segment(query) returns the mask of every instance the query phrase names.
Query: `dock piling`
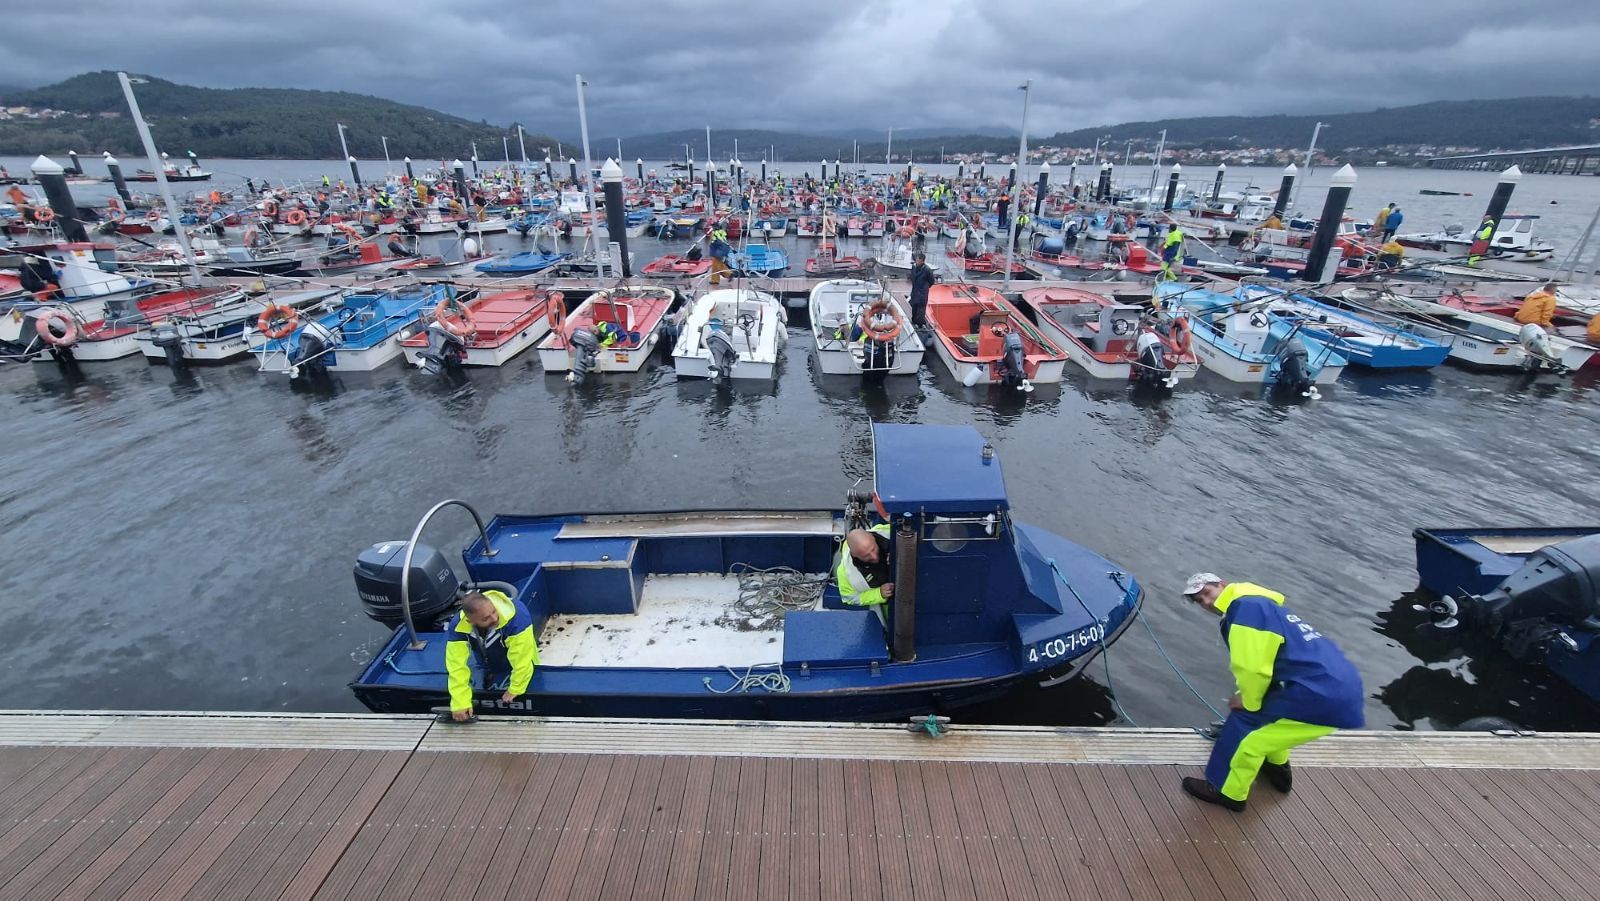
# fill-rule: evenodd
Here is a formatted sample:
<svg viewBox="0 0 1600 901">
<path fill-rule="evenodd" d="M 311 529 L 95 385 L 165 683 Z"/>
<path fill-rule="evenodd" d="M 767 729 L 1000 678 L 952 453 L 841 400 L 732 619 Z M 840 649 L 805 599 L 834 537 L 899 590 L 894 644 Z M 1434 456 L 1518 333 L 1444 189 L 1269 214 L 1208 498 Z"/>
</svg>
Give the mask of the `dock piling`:
<svg viewBox="0 0 1600 901">
<path fill-rule="evenodd" d="M 1328 265 L 1331 258 L 1335 258 L 1338 252 L 1335 238 L 1357 176 L 1352 166 L 1346 164 L 1331 177 L 1329 189 L 1317 228 L 1313 236 L 1302 277 L 1305 282 L 1322 283 L 1332 278 L 1337 271 L 1337 262 Z"/>
<path fill-rule="evenodd" d="M 1218 203 L 1220 200 L 1220 195 L 1225 174 L 1227 168 L 1225 163 L 1219 163 L 1217 167 L 1211 198 L 1212 203 Z"/>
<path fill-rule="evenodd" d="M 76 176 L 82 176 L 84 172 L 76 150 L 69 150 L 68 153 L 72 173 Z"/>
<path fill-rule="evenodd" d="M 1513 165 L 1501 173 L 1484 215 L 1489 218 L 1498 226 L 1508 206 L 1513 192 L 1522 175 L 1521 169 Z"/>
<path fill-rule="evenodd" d="M 1171 169 L 1162 208 L 1164 212 L 1171 212 L 1174 206 L 1182 165 L 1175 163 Z"/>
<path fill-rule="evenodd" d="M 1290 163 L 1283 170 L 1282 179 L 1275 204 L 1272 213 L 1273 217 L 1283 218 L 1292 193 L 1298 170 L 1294 163 Z"/>
<path fill-rule="evenodd" d="M 629 278 L 632 274 L 628 253 L 626 223 L 627 216 L 623 188 L 623 171 L 616 161 L 607 159 L 601 170 L 606 222 L 609 234 L 613 258 L 611 262 L 614 270 L 624 278 Z"/>
<path fill-rule="evenodd" d="M 80 220 L 78 210 L 66 181 L 65 169 L 59 164 L 42 155 L 32 163 L 31 170 L 46 195 L 47 201 L 67 241 L 76 243 L 87 242 L 88 238 L 86 229 Z"/>
<path fill-rule="evenodd" d="M 126 183 L 119 161 L 107 151 L 103 157 L 113 184 L 125 207 L 131 210 L 132 202 L 131 195 Z"/>
<path fill-rule="evenodd" d="M 1049 162 L 1042 163 L 1039 170 L 1033 214 L 1037 217 L 1041 211 L 1043 201 L 1047 193 L 1049 184 Z"/>
</svg>

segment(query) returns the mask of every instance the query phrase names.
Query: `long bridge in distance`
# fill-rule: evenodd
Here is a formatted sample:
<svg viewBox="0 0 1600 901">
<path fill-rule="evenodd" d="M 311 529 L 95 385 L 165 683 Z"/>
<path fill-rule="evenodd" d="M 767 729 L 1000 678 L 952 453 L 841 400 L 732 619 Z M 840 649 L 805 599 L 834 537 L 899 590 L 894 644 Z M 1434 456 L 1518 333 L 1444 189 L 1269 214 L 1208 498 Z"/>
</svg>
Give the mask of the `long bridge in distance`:
<svg viewBox="0 0 1600 901">
<path fill-rule="evenodd" d="M 1509 151 L 1499 151 L 1434 157 L 1428 160 L 1429 168 L 1491 170 L 1516 165 L 1524 172 L 1539 174 L 1560 174 L 1593 175 L 1600 174 L 1600 144 L 1591 144 Z"/>
</svg>

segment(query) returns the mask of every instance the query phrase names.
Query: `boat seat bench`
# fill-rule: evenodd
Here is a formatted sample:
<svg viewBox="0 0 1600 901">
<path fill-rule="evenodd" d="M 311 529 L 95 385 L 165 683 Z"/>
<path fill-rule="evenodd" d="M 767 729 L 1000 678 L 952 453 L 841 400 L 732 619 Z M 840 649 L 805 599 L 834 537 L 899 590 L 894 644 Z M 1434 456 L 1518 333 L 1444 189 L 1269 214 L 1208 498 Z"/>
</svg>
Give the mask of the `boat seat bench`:
<svg viewBox="0 0 1600 901">
<path fill-rule="evenodd" d="M 835 666 L 855 666 L 874 662 L 885 663 L 889 660 L 883 626 L 876 613 L 868 609 L 853 608 L 841 610 L 801 610 L 788 612 L 784 617 L 783 662 L 786 666 L 805 664 L 815 667 Z"/>
</svg>

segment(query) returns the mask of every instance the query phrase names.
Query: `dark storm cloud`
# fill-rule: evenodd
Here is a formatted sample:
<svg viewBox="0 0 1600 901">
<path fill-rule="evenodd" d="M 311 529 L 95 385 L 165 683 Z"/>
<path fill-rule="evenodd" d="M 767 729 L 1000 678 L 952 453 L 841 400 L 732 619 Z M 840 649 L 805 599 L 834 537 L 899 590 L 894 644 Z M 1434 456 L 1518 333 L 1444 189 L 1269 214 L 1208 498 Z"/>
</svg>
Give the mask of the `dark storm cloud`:
<svg viewBox="0 0 1600 901">
<path fill-rule="evenodd" d="M 1035 134 L 1123 121 L 1187 115 L 1342 112 L 1442 99 L 1588 93 L 1600 78 L 1600 5 L 1591 0 L 1554 0 L 1528 5 L 1474 0 L 1284 4 L 1219 0 L 1197 4 L 1112 0 L 1092 4 L 1039 0 L 979 4 L 970 0 L 800 0 L 735 4 L 710 0 L 414 3 L 391 0 L 280 0 L 270 3 L 90 0 L 5 10 L 8 52 L 0 56 L 0 83 L 43 84 L 92 68 L 121 68 L 197 85 L 299 87 L 368 93 L 499 123 L 518 121 L 561 137 L 577 133 L 573 73 L 588 79 L 591 133 L 609 135 L 703 126 L 803 130 L 1015 124 L 1021 111 L 1018 83 L 1034 80 L 1029 130 Z"/>
</svg>

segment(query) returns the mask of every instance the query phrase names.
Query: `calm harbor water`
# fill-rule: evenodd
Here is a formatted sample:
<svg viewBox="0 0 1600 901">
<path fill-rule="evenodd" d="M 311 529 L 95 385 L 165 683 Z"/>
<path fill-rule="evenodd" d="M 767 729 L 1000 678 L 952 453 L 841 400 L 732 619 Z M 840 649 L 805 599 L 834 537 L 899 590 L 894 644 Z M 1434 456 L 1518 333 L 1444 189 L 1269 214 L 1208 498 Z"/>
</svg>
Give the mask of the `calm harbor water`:
<svg viewBox="0 0 1600 901">
<path fill-rule="evenodd" d="M 1408 592 L 1416 584 L 1410 529 L 1430 525 L 1593 524 L 1599 504 L 1600 385 L 1588 374 L 1565 380 L 1476 375 L 1451 368 L 1386 378 L 1349 374 L 1314 404 L 1279 405 L 1204 376 L 1163 401 L 1134 398 L 1124 386 L 1085 382 L 1078 372 L 1025 398 L 957 384 L 932 358 L 918 377 L 876 389 L 814 373 L 804 331 L 794 326 L 776 387 L 725 391 L 675 378 L 666 359 L 639 375 L 572 388 L 526 354 L 506 367 L 443 380 L 397 365 L 311 391 L 243 364 L 175 371 L 136 358 L 65 372 L 50 364 L 0 366 L 0 413 L 12 474 L 0 501 L 8 548 L 0 560 L 0 596 L 12 636 L 3 667 L 15 708 L 356 710 L 344 685 L 387 636 L 360 613 L 349 574 L 356 552 L 372 541 L 404 537 L 431 502 L 460 496 L 486 513 L 838 505 L 854 479 L 869 472 L 868 421 L 970 423 L 994 440 L 1018 516 L 1097 549 L 1133 570 L 1148 588 L 1145 616 L 1176 662 L 1215 701 L 1231 686 L 1215 622 L 1178 598 L 1183 578 L 1199 568 L 1276 587 L 1356 661 L 1366 680 L 1370 725 L 1434 728 L 1495 712 L 1537 729 L 1595 728 L 1597 712 L 1562 688 L 1503 661 L 1478 662 L 1412 644 Z M 1179 684 L 1140 626 L 1111 648 L 1109 686 L 1139 725 L 1196 725 L 1210 718 Z M 1106 669 L 1098 661 L 1085 681 L 968 713 L 966 721 L 1097 724 L 1113 719 Z M 1492 174 L 1386 171 L 1397 199 L 1471 178 L 1470 212 L 1450 218 L 1471 219 L 1492 189 Z M 1579 231 L 1600 196 L 1600 182 L 1551 176 L 1527 179 L 1518 196 L 1547 181 Z M 448 548 L 465 538 L 464 523 L 446 520 L 430 540 Z M 634 247 L 640 265 L 663 250 L 647 240 Z M 797 265 L 810 243 L 786 239 Z M 1388 200 L 1357 193 L 1363 209 Z"/>
</svg>

